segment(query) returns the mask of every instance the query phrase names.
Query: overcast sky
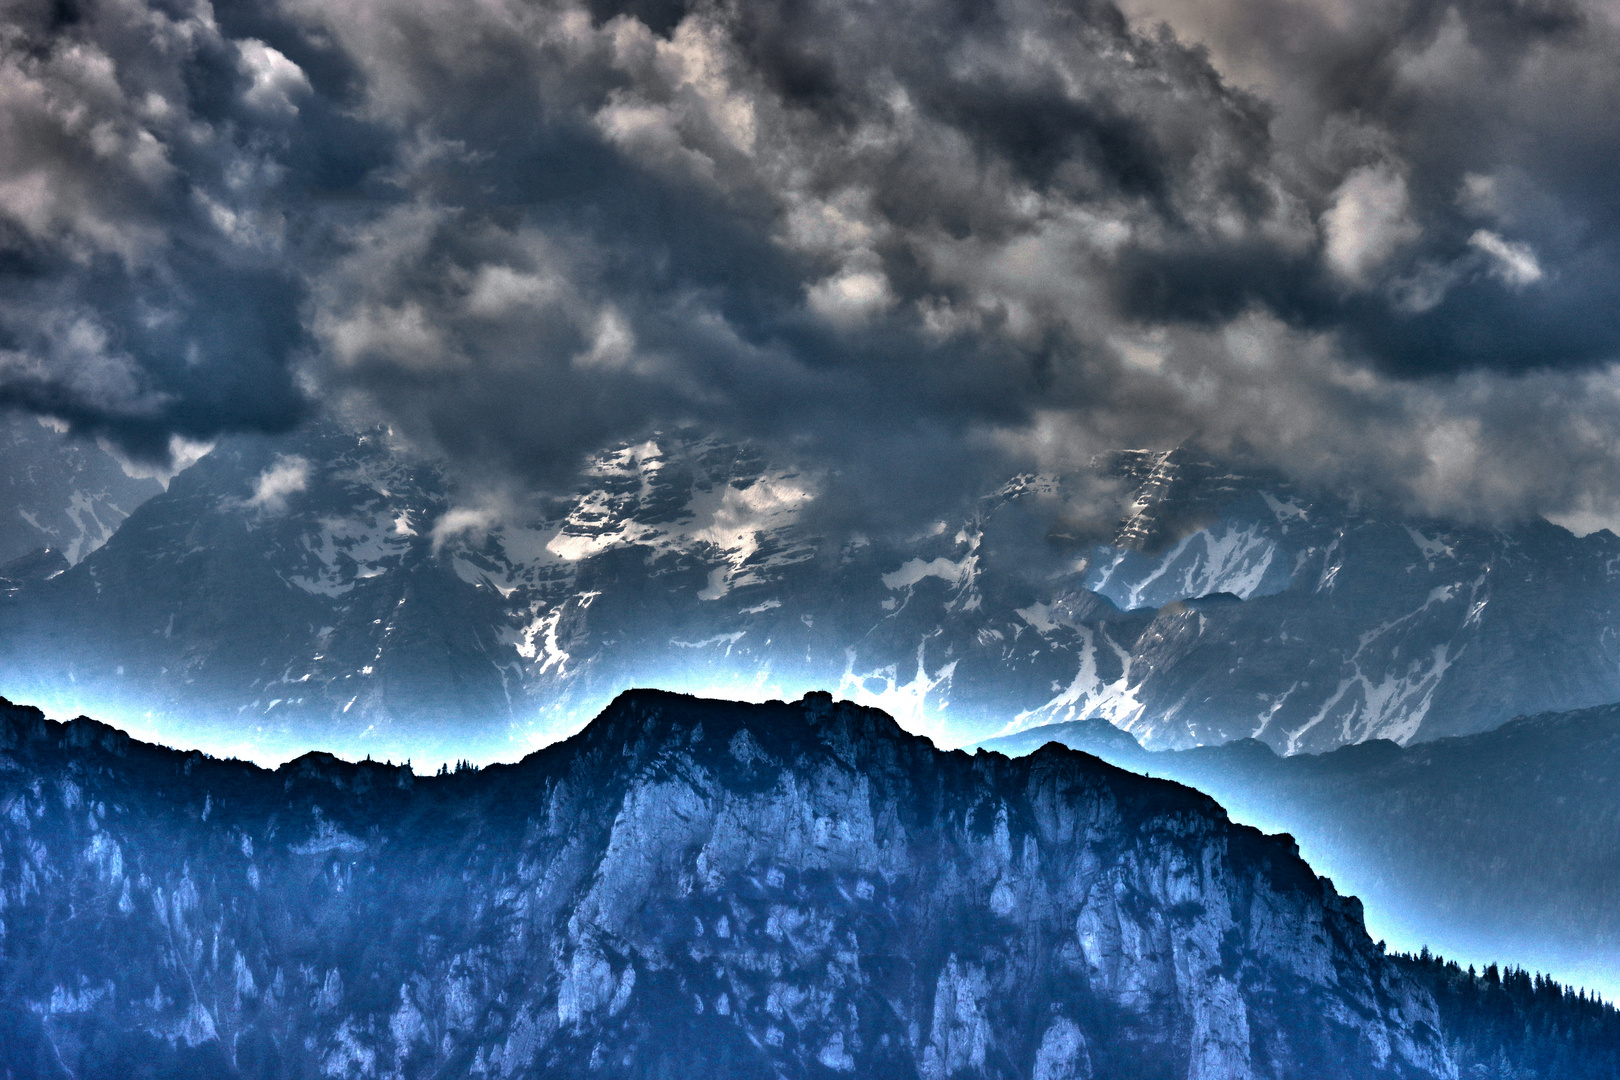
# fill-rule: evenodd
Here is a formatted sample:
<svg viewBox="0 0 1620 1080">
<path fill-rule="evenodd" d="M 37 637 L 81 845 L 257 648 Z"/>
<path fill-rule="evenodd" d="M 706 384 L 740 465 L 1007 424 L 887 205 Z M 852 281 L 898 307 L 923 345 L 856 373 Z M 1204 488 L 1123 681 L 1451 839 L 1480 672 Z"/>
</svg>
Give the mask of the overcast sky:
<svg viewBox="0 0 1620 1080">
<path fill-rule="evenodd" d="M 0 34 L 0 405 L 52 416 L 146 458 L 227 432 L 286 430 L 329 408 L 381 419 L 477 472 L 546 487 L 603 444 L 679 424 L 764 442 L 778 456 L 831 474 L 829 492 L 868 516 L 905 522 L 1015 469 L 1070 467 L 1102 449 L 1198 440 L 1313 480 L 1387 493 L 1418 510 L 1489 518 L 1541 514 L 1585 528 L 1620 520 L 1620 4 L 1525 0 L 1129 0 L 1113 3 L 937 0 L 564 3 L 458 0 L 6 0 Z"/>
</svg>

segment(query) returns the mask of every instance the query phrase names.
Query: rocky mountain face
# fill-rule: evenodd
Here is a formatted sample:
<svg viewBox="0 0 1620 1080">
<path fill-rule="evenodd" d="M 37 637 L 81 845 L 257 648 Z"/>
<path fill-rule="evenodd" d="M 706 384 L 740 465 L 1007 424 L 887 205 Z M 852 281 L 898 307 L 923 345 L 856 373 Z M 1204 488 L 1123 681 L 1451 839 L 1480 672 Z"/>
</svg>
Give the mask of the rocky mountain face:
<svg viewBox="0 0 1620 1080">
<path fill-rule="evenodd" d="M 14 594 L 0 622 L 0 668 L 60 713 L 110 700 L 136 716 L 152 711 L 167 738 L 192 745 L 225 737 L 250 747 L 261 741 L 329 745 L 404 724 L 406 736 L 468 718 L 473 723 L 511 715 L 497 660 L 506 659 L 496 635 L 504 616 L 500 594 L 461 581 L 418 528 L 446 512 L 442 481 L 429 470 L 414 470 L 363 437 L 306 437 L 290 455 L 259 439 L 224 445 L 172 480 L 168 491 L 142 505 L 111 540 L 71 570 Z M 320 739 L 320 724 L 337 729 L 338 739 Z M 391 751 L 387 738 L 375 738 L 381 752 Z"/>
<path fill-rule="evenodd" d="M 1238 474 L 1182 449 L 1163 455 L 1121 454 L 1115 465 L 1139 491 L 1135 511 L 1114 543 L 1088 552 L 1080 586 L 1021 614 L 1055 630 L 1066 623 L 1078 636 L 1079 676 L 1041 707 L 1020 711 L 1006 731 L 1100 716 L 1156 750 L 1256 739 L 1287 755 L 1386 738 L 1400 744 L 1489 729 L 1518 714 L 1607 703 L 1620 697 L 1620 653 L 1613 627 L 1620 612 L 1620 539 L 1605 530 L 1582 538 L 1544 520 L 1503 529 L 1415 519 L 1298 490 L 1275 478 Z M 1147 624 L 1098 610 L 1097 595 Z"/>
<path fill-rule="evenodd" d="M 32 584 L 49 580 L 70 568 L 70 564 L 64 555 L 55 548 L 43 547 L 0 565 L 0 595 L 11 595 Z"/>
<path fill-rule="evenodd" d="M 5 576 L 3 567 L 41 548 L 53 549 L 71 566 L 105 542 L 135 507 L 164 490 L 158 479 L 129 476 L 114 458 L 93 443 L 66 440 L 31 417 L 0 413 L 0 577 Z"/>
<path fill-rule="evenodd" d="M 1256 740 L 1170 753 L 1145 751 L 1123 732 L 1097 719 L 1040 728 L 983 744 L 1000 752 L 1022 755 L 1054 740 L 1138 772 L 1196 786 L 1216 798 L 1239 819 L 1295 835 L 1309 861 L 1367 901 L 1374 931 L 1477 961 L 1505 957 L 1614 996 L 1620 994 L 1620 913 L 1613 890 L 1620 877 L 1620 811 L 1614 788 L 1620 780 L 1620 706 L 1519 718 L 1489 732 L 1408 745 L 1379 741 L 1322 754 L 1281 757 Z"/>
<path fill-rule="evenodd" d="M 823 536 L 813 512 L 818 479 L 778 469 L 743 447 L 675 434 L 602 454 L 568 495 L 501 509 L 459 502 L 439 469 L 396 450 L 385 435 L 325 427 L 282 440 L 228 440 L 140 507 L 109 541 L 60 575 L 7 588 L 0 600 L 0 691 L 39 702 L 58 715 L 95 711 L 172 740 L 271 757 L 313 743 L 364 754 L 506 758 L 575 730 L 625 686 L 649 684 L 756 699 L 827 686 L 949 746 L 1057 721 L 1101 717 L 1157 749 L 1257 738 L 1286 754 L 1385 738 L 1402 744 L 1493 727 L 1517 714 L 1620 700 L 1620 539 L 1604 532 L 1581 538 L 1543 521 L 1504 530 L 1415 519 L 1302 491 L 1277 477 L 1240 473 L 1188 450 L 1115 454 L 1081 477 L 1021 476 L 914 537 Z M 1077 513 L 1111 486 L 1123 510 L 1105 521 Z"/>
<path fill-rule="evenodd" d="M 310 1077 L 541 1076 L 1199 1078 L 1455 1077 L 1433 1001 L 1366 937 L 1357 903 L 1311 872 L 1288 839 L 1233 824 L 1208 797 L 1054 746 L 1023 759 L 939 752 L 880 713 L 813 694 L 794 704 L 743 705 L 640 690 L 623 696 L 580 735 L 509 765 L 418 778 L 399 766 L 309 754 L 274 771 L 140 743 L 95 721 L 49 722 L 33 709 L 0 708 L 0 1068 L 15 1077 Z"/>
<path fill-rule="evenodd" d="M 351 434 L 322 428 L 291 440 L 230 440 L 183 474 L 79 567 L 13 595 L 0 612 L 0 688 L 64 714 L 103 710 L 176 741 L 261 751 L 312 744 L 422 758 L 452 721 L 442 753 L 506 758 L 579 727 L 626 685 L 649 683 L 759 697 L 831 683 L 846 697 L 891 707 L 913 729 L 965 738 L 1011 697 L 1071 676 L 1074 658 L 1030 639 L 1013 666 L 1003 663 L 1012 610 L 1034 599 L 1020 562 L 985 574 L 991 549 L 1023 547 L 1043 494 L 1023 479 L 984 504 L 981 519 L 890 544 L 857 538 L 831 545 L 802 519 L 815 481 L 776 470 L 737 446 L 672 438 L 608 453 L 590 467 L 569 499 L 538 500 L 493 522 L 451 499 L 449 482 L 434 466 L 395 451 L 383 433 Z"/>
</svg>

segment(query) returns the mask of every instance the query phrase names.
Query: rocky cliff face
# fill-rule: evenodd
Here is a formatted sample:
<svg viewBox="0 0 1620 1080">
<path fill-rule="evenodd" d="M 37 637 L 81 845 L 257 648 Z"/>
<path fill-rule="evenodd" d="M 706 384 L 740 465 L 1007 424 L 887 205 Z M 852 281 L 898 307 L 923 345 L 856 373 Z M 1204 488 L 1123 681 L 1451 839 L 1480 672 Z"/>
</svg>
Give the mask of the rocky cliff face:
<svg viewBox="0 0 1620 1080">
<path fill-rule="evenodd" d="M 1253 740 L 1180 751 L 1145 751 L 1122 731 L 1097 719 L 1047 726 L 985 743 L 986 748 L 1009 754 L 1030 753 L 1048 742 L 1058 741 L 1133 771 L 1189 784 L 1215 797 L 1239 819 L 1295 835 L 1310 862 L 1367 901 L 1404 948 L 1428 945 L 1481 965 L 1505 958 L 1620 998 L 1620 910 L 1613 891 L 1620 874 L 1620 809 L 1614 780 L 1620 776 L 1620 705 L 1519 718 L 1491 731 L 1404 746 L 1378 741 L 1321 754 L 1281 757 Z"/>
<path fill-rule="evenodd" d="M 641 691 L 624 695 L 582 734 L 511 765 L 418 779 L 401 767 L 311 754 L 274 771 L 141 744 L 88 719 L 60 725 L 11 706 L 0 721 L 1 1066 L 16 1076 L 553 1076 L 1195 1078 L 1453 1077 L 1432 1003 L 1365 936 L 1358 904 L 1309 871 L 1289 840 L 1233 825 L 1210 799 L 1183 787 L 1133 776 L 1056 746 L 1024 759 L 940 753 L 878 712 L 811 695 L 798 704 L 737 705 Z"/>
</svg>

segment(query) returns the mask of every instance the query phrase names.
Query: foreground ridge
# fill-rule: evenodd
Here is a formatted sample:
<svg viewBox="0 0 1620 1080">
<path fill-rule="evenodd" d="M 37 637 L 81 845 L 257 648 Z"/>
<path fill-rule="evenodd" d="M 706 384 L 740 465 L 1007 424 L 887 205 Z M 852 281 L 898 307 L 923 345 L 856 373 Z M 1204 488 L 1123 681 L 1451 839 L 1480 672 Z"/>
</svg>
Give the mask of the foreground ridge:
<svg viewBox="0 0 1620 1080">
<path fill-rule="evenodd" d="M 1407 940 L 1486 960 L 1505 957 L 1620 997 L 1620 906 L 1614 902 L 1620 851 L 1615 842 L 1615 776 L 1620 774 L 1620 704 L 1517 718 L 1491 731 L 1401 746 L 1382 740 L 1317 755 L 1279 756 L 1254 739 L 1181 751 L 1146 751 L 1128 734 L 1099 719 L 1051 725 L 979 745 L 1008 755 L 1029 752 L 1053 740 L 1132 771 L 1185 783 L 1213 796 L 1236 817 L 1291 833 L 1308 857 L 1380 912 L 1399 913 Z"/>
<path fill-rule="evenodd" d="M 1358 903 L 1309 870 L 1290 840 L 1233 824 L 1211 799 L 1180 785 L 1138 777 L 1056 745 L 1023 759 L 941 752 L 882 713 L 811 694 L 800 702 L 751 705 L 632 690 L 577 736 L 511 764 L 418 779 L 402 767 L 311 754 L 274 770 L 146 745 L 86 718 L 60 725 L 27 708 L 0 706 L 0 1067 L 20 1076 L 789 1076 L 1118 1078 L 1455 1077 L 1432 998 L 1366 937 Z"/>
</svg>

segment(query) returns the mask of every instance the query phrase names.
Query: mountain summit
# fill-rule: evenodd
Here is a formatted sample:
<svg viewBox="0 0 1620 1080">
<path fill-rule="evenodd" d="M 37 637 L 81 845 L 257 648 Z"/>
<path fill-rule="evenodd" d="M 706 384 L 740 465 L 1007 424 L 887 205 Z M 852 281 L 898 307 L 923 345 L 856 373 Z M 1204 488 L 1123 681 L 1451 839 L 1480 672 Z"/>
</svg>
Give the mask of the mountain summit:
<svg viewBox="0 0 1620 1080">
<path fill-rule="evenodd" d="M 88 719 L 60 725 L 19 706 L 0 709 L 0 884 L 4 887 L 0 1064 L 17 1076 L 546 1076 L 1191 1078 L 1454 1077 L 1432 1000 L 1366 937 L 1358 906 L 1302 863 L 1291 840 L 1233 824 L 1209 798 L 1054 745 L 1024 759 L 940 752 L 881 713 L 814 694 L 794 704 L 741 705 L 641 690 L 624 694 L 581 734 L 511 765 L 417 777 L 401 766 L 309 754 L 274 771 L 143 744 Z"/>
</svg>

